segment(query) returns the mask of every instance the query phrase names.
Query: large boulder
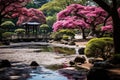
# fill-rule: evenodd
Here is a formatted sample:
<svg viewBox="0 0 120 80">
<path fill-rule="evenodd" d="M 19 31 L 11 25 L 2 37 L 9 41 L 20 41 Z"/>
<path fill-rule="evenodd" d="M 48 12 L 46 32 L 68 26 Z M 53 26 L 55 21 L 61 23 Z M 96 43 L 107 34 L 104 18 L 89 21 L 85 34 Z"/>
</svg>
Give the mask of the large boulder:
<svg viewBox="0 0 120 80">
<path fill-rule="evenodd" d="M 75 63 L 84 63 L 86 61 L 84 57 L 80 56 L 77 56 L 74 60 Z"/>
<path fill-rule="evenodd" d="M 108 73 L 105 69 L 93 67 L 94 68 L 90 68 L 92 69 L 88 72 L 87 76 L 87 80 L 110 80 L 109 75 L 108 77 Z"/>
<path fill-rule="evenodd" d="M 9 67 L 11 67 L 11 64 L 9 60 L 1 60 L 0 63 L 0 68 Z"/>
</svg>

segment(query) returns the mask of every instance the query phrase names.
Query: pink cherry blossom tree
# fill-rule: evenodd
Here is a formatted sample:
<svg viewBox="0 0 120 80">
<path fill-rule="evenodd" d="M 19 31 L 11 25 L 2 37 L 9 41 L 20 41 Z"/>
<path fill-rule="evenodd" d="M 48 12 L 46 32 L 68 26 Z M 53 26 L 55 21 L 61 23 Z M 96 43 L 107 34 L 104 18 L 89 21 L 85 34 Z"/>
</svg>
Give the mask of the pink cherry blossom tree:
<svg viewBox="0 0 120 80">
<path fill-rule="evenodd" d="M 32 0 L 0 0 L 0 24 L 1 24 L 3 19 L 6 18 L 13 18 L 18 17 L 17 25 L 18 24 L 19 25 L 23 23 L 23 22 L 34 21 L 44 23 L 46 22 L 44 14 L 40 11 L 36 9 L 31 8 L 29 9 L 25 8 L 25 5 L 31 1 Z"/>
<path fill-rule="evenodd" d="M 81 29 L 82 31 L 83 36 L 82 34 L 83 38 L 84 40 L 86 38 L 84 33 L 84 29 L 89 27 L 88 26 L 83 20 L 81 20 L 76 18 L 78 17 L 68 17 L 63 20 L 58 21 L 53 24 L 53 31 L 57 31 L 61 29 Z"/>
<path fill-rule="evenodd" d="M 87 25 L 88 23 L 87 27 L 89 25 L 90 30 L 90 32 L 91 30 L 90 35 L 94 36 L 92 35 L 97 35 L 98 36 L 96 29 L 97 26 L 101 24 L 103 24 L 104 21 L 107 15 L 107 14 L 102 8 L 93 6 L 85 6 L 78 4 L 72 4 L 72 5 L 65 7 L 67 8 L 61 11 L 57 14 L 57 19 L 58 21 L 65 20 L 68 18 L 73 17 L 75 18 L 75 22 L 77 20 L 81 20 L 81 21 L 86 23 Z M 82 23 L 81 26 L 84 26 L 82 27 L 86 28 L 86 25 L 82 25 Z M 79 23 L 80 25 L 80 22 Z"/>
<path fill-rule="evenodd" d="M 0 24 L 1 24 L 3 19 L 6 18 L 10 18 L 12 13 L 13 15 L 15 11 L 16 12 L 17 9 L 21 9 L 23 7 L 29 2 L 31 1 L 29 0 L 0 0 Z M 20 11 L 19 10 L 19 12 L 20 12 Z"/>
<path fill-rule="evenodd" d="M 31 8 L 29 9 L 25 8 L 21 8 L 20 11 L 22 11 L 18 13 L 18 12 L 15 13 L 11 16 L 14 17 L 18 17 L 17 25 L 21 25 L 22 23 L 29 22 L 37 22 L 42 23 L 40 24 L 46 23 L 46 19 L 45 16 L 42 11 L 41 11 L 37 9 Z M 19 9 L 18 8 L 18 10 L 19 10 Z"/>
</svg>

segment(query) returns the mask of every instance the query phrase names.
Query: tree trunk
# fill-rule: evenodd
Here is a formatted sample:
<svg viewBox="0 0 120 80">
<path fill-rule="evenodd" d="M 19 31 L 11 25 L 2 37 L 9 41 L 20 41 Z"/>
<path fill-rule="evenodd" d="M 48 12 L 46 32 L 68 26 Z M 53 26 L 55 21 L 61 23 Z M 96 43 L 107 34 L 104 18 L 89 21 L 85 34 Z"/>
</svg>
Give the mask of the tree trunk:
<svg viewBox="0 0 120 80">
<path fill-rule="evenodd" d="M 114 41 L 115 53 L 119 53 L 120 55 L 120 18 L 119 18 L 117 10 L 113 9 L 112 13 L 110 14 L 112 14 L 113 24 L 114 28 L 113 26 L 113 37 Z"/>
<path fill-rule="evenodd" d="M 82 33 L 82 38 L 85 39 L 86 39 L 85 33 L 85 29 L 81 27 Z"/>
<path fill-rule="evenodd" d="M 112 0 L 112 4 L 114 5 L 110 6 L 108 4 L 101 0 L 92 0 L 94 1 L 101 7 L 111 15 L 113 20 L 113 37 L 114 41 L 113 39 L 114 43 L 114 49 L 116 50 L 114 50 L 116 54 L 119 53 L 120 55 L 120 20 L 117 10 L 117 1 L 116 0 Z"/>
<path fill-rule="evenodd" d="M 90 30 L 90 32 L 88 36 L 96 36 L 96 32 L 95 27 L 94 25 L 91 25 Z"/>
<path fill-rule="evenodd" d="M 2 17 L 0 15 L 0 26 L 2 23 Z"/>
</svg>

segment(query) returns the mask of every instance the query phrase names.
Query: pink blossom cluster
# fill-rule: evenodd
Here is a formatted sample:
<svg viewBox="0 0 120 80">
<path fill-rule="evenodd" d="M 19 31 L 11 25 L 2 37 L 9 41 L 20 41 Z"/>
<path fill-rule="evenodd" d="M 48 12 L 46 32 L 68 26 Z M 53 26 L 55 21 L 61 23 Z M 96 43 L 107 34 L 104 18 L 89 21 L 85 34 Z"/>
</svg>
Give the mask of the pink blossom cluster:
<svg viewBox="0 0 120 80">
<path fill-rule="evenodd" d="M 102 26 L 101 30 L 104 31 L 108 31 L 112 32 L 113 28 L 112 25 L 108 25 L 106 26 Z"/>
<path fill-rule="evenodd" d="M 17 11 L 16 10 L 21 8 L 27 4 L 27 3 L 31 1 L 32 0 L 0 0 L 0 9 L 1 15 L 7 15 L 4 17 L 9 17 L 11 16 L 7 14 L 11 12 L 13 13 Z"/>
<path fill-rule="evenodd" d="M 88 28 L 88 26 L 91 26 L 89 25 L 94 24 L 96 26 L 103 23 L 107 15 L 107 14 L 102 8 L 93 6 L 85 6 L 78 4 L 72 4 L 69 6 L 67 6 L 65 10 L 60 11 L 57 15 L 57 21 L 53 27 L 54 31 L 56 31 L 62 28 L 79 28 L 81 27 Z M 60 25 L 58 26 L 55 25 L 59 22 L 61 21 L 61 25 L 62 24 L 60 28 Z"/>
<path fill-rule="evenodd" d="M 46 21 L 46 19 L 43 13 L 42 12 L 42 11 L 35 9 L 31 8 L 29 9 L 25 8 L 21 8 L 19 14 L 18 12 L 12 15 L 12 17 L 18 17 L 18 19 L 17 24 L 20 25 L 25 22 L 34 22 L 45 23 Z"/>
<path fill-rule="evenodd" d="M 33 21 L 36 22 L 45 23 L 46 21 L 46 19 L 43 13 L 42 12 L 42 11 L 35 9 L 32 8 L 28 9 L 24 7 L 27 3 L 31 1 L 32 0 L 0 0 L 0 13 L 1 11 L 0 16 L 9 18 L 13 18 L 18 17 L 18 19 L 17 24 L 20 25 L 25 22 Z"/>
<path fill-rule="evenodd" d="M 84 27 L 88 28 L 88 24 L 87 24 L 82 20 L 73 18 L 72 16 L 71 18 L 69 17 L 64 20 L 61 20 L 54 23 L 53 26 L 53 31 L 57 31 L 61 29 L 67 29 L 65 28 L 70 29 L 74 29 Z"/>
<path fill-rule="evenodd" d="M 112 32 L 113 30 L 113 25 L 112 27 L 113 24 L 111 16 L 110 18 L 108 18 L 106 25 L 107 26 L 102 26 L 101 30 L 104 31 L 108 31 Z M 120 8 L 118 8 L 118 13 L 120 18 Z"/>
</svg>

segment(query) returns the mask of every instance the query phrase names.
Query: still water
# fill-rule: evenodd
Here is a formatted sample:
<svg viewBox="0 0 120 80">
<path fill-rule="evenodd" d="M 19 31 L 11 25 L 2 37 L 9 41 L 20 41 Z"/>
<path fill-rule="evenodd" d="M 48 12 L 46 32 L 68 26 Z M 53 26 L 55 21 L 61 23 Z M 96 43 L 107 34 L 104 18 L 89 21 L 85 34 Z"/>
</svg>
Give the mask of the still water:
<svg viewBox="0 0 120 80">
<path fill-rule="evenodd" d="M 61 75 L 59 72 L 50 70 L 43 67 L 37 67 L 37 69 L 35 69 L 31 70 L 30 75 L 31 77 L 26 80 L 68 80 L 66 76 Z"/>
<path fill-rule="evenodd" d="M 86 73 L 85 72 L 81 70 L 82 71 L 73 72 L 75 71 L 65 71 L 63 70 L 64 73 L 62 73 L 58 70 L 60 69 L 52 70 L 44 67 L 44 66 L 40 66 L 35 69 L 30 69 L 29 72 L 30 77 L 29 77 L 25 79 L 21 79 L 24 80 L 84 80 L 85 78 Z M 47 45 L 41 45 L 43 46 L 37 45 L 28 45 L 30 46 L 26 45 L 27 46 L 23 45 L 25 46 L 20 47 L 22 46 L 12 47 L 8 47 L 11 48 L 19 49 L 23 48 L 36 49 L 40 49 L 35 51 L 36 52 L 39 54 L 39 52 L 54 52 L 54 51 L 58 53 L 63 54 L 63 53 L 68 55 L 73 54 L 75 54 L 75 50 L 71 48 L 56 47 Z M 17 80 L 22 80 L 20 79 L 19 79 Z"/>
</svg>

